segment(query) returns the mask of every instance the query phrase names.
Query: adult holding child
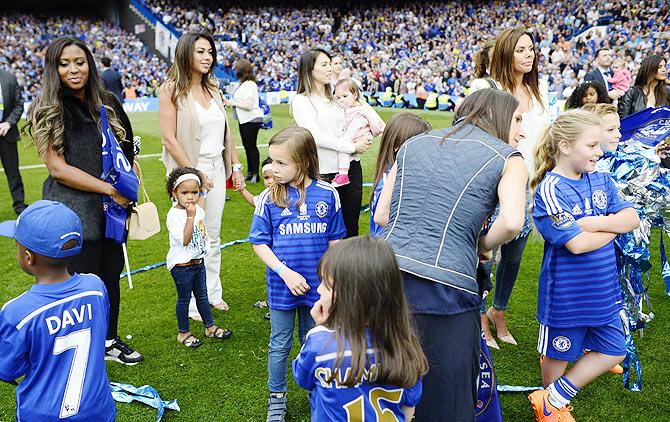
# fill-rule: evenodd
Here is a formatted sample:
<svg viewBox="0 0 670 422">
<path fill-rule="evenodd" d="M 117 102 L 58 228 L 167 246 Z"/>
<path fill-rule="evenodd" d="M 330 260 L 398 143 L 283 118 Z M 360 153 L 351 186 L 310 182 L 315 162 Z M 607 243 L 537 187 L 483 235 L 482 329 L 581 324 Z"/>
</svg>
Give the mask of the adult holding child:
<svg viewBox="0 0 670 422">
<path fill-rule="evenodd" d="M 523 157 L 529 172 L 533 171 L 533 153 L 543 128 L 549 123 L 548 104 L 548 87 L 545 81 L 538 79 L 538 63 L 539 57 L 532 34 L 523 28 L 511 28 L 501 32 L 497 38 L 492 53 L 490 67 L 491 81 L 495 87 L 511 94 L 518 100 L 523 119 L 522 123 L 525 134 L 525 140 L 517 146 Z M 515 239 L 501 246 L 501 257 L 496 269 L 496 279 L 492 307 L 487 310 L 484 302 L 482 309 L 481 321 L 488 345 L 494 348 L 499 348 L 489 328 L 489 322 L 495 326 L 497 337 L 505 343 L 516 345 L 516 341 L 507 327 L 505 316 L 513 288 L 517 278 L 524 249 L 531 231 L 530 202 L 530 195 L 526 197 L 526 216 L 523 229 Z"/>
<path fill-rule="evenodd" d="M 423 348 L 429 361 L 429 371 L 423 381 L 423 397 L 416 410 L 417 421 L 474 421 L 480 351 L 479 289 L 476 277 L 478 261 L 489 255 L 494 247 L 514 238 L 522 228 L 524 219 L 524 201 L 528 174 L 521 156 L 514 147 L 524 136 L 521 124 L 521 106 L 512 95 L 498 90 L 486 89 L 470 95 L 463 103 L 455 117 L 456 126 L 452 129 L 440 129 L 417 135 L 403 144 L 397 153 L 397 160 L 388 175 L 377 206 L 375 222 L 384 227 L 383 236 L 392 246 L 403 274 L 405 291 L 413 311 Z M 500 213 L 486 235 L 479 236 L 484 222 L 499 202 Z"/>
<path fill-rule="evenodd" d="M 329 182 L 338 174 L 338 152 L 352 154 L 348 175 L 350 183 L 337 188 L 340 197 L 344 222 L 347 229 L 347 237 L 358 236 L 358 223 L 362 198 L 362 171 L 359 155 L 371 148 L 367 137 L 356 138 L 353 143 L 345 139 L 344 133 L 345 119 L 344 112 L 333 99 L 333 90 L 330 84 L 332 77 L 331 61 L 329 53 L 322 49 L 316 48 L 307 50 L 300 56 L 297 94 L 291 104 L 291 112 L 297 125 L 310 131 L 316 143 L 319 162 L 320 177 Z"/>
<path fill-rule="evenodd" d="M 58 201 L 66 205 L 79 216 L 83 229 L 83 242 L 81 252 L 67 265 L 70 272 L 95 274 L 101 278 L 108 292 L 110 305 L 106 349 L 106 359 L 133 365 L 143 360 L 142 355 L 132 349 L 117 336 L 120 298 L 119 278 L 124 265 L 122 247 L 113 240 L 105 238 L 105 218 L 102 202 L 102 195 L 108 195 L 116 204 L 126 207 L 131 201 L 124 197 L 108 182 L 100 179 L 103 170 L 102 157 L 102 135 L 100 129 L 100 108 L 104 106 L 112 129 L 127 160 L 132 164 L 134 158 L 132 126 L 117 98 L 105 89 L 90 50 L 81 40 L 73 37 L 59 37 L 48 46 L 45 54 L 41 93 L 30 108 L 28 121 L 24 129 L 33 139 L 38 153 L 45 162 L 49 175 L 43 185 L 43 198 Z"/>
<path fill-rule="evenodd" d="M 230 306 L 222 299 L 220 248 L 220 228 L 226 193 L 226 180 L 232 175 L 235 189 L 242 189 L 244 182 L 240 164 L 225 113 L 222 96 L 213 73 L 216 63 L 216 50 L 213 38 L 208 34 L 200 32 L 187 32 L 180 37 L 175 52 L 175 60 L 168 72 L 168 78 L 159 91 L 159 119 L 163 148 L 162 159 L 168 174 L 177 167 L 196 167 L 203 175 L 201 190 L 206 193 L 205 223 L 211 247 L 205 258 L 208 300 L 211 305 L 220 310 L 228 310 Z M 194 298 L 190 301 L 189 316 L 196 321 L 200 319 Z"/>
</svg>

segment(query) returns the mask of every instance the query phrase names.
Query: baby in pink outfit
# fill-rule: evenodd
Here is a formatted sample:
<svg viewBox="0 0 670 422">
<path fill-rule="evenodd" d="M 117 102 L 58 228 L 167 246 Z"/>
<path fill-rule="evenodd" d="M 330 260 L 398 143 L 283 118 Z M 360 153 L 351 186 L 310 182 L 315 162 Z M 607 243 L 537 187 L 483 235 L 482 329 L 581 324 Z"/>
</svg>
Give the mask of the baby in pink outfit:
<svg viewBox="0 0 670 422">
<path fill-rule="evenodd" d="M 613 76 L 608 78 L 608 82 L 611 84 L 612 88 L 624 92 L 628 91 L 631 85 L 632 79 L 631 72 L 627 69 L 625 65 L 625 61 L 621 58 L 617 58 L 612 64 Z"/>
<path fill-rule="evenodd" d="M 385 127 L 385 123 L 372 107 L 365 102 L 360 100 L 360 91 L 358 85 L 351 78 L 345 78 L 338 81 L 335 87 L 334 97 L 337 102 L 345 111 L 345 129 L 343 138 L 348 142 L 354 142 L 360 138 L 368 138 L 371 143 L 374 137 L 381 135 Z M 334 187 L 344 186 L 350 183 L 348 175 L 352 154 L 338 152 L 338 173 L 332 181 Z"/>
</svg>

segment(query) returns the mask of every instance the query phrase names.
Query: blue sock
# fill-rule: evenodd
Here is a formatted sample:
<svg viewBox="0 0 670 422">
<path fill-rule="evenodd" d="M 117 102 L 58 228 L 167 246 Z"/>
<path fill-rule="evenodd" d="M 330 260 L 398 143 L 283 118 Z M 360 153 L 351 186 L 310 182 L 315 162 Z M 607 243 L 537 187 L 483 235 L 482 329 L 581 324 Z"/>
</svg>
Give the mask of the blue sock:
<svg viewBox="0 0 670 422">
<path fill-rule="evenodd" d="M 566 376 L 563 376 L 548 386 L 549 394 L 549 402 L 555 407 L 560 409 L 564 407 L 576 396 L 580 389 L 575 386 L 568 380 Z"/>
</svg>

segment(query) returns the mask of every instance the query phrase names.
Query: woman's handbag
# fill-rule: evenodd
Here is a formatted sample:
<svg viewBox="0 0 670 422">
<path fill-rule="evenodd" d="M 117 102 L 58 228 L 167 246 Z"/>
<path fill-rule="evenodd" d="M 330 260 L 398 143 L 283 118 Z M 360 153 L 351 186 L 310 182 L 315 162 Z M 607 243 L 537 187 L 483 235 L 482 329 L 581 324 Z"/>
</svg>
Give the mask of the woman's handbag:
<svg viewBox="0 0 670 422">
<path fill-rule="evenodd" d="M 136 162 L 137 174 L 140 182 L 140 186 L 143 196 L 143 203 L 135 205 L 130 213 L 128 220 L 128 239 L 133 240 L 144 240 L 160 232 L 160 220 L 157 208 L 150 200 L 145 187 L 143 177 L 139 163 Z"/>
</svg>

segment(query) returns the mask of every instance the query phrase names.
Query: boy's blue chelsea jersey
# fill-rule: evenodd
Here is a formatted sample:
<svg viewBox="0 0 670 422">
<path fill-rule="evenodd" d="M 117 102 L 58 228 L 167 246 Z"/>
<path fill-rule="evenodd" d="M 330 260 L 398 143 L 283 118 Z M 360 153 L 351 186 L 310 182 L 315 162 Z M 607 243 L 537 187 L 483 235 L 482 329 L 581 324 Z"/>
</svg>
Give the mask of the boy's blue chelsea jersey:
<svg viewBox="0 0 670 422">
<path fill-rule="evenodd" d="M 6 303 L 0 313 L 0 379 L 10 381 L 25 376 L 16 389 L 18 421 L 114 421 L 116 413 L 105 365 L 105 342 L 108 326 L 109 302 L 105 286 L 97 276 L 90 274 L 75 274 L 68 280 L 55 284 L 34 284 L 29 291 Z"/>
</svg>

